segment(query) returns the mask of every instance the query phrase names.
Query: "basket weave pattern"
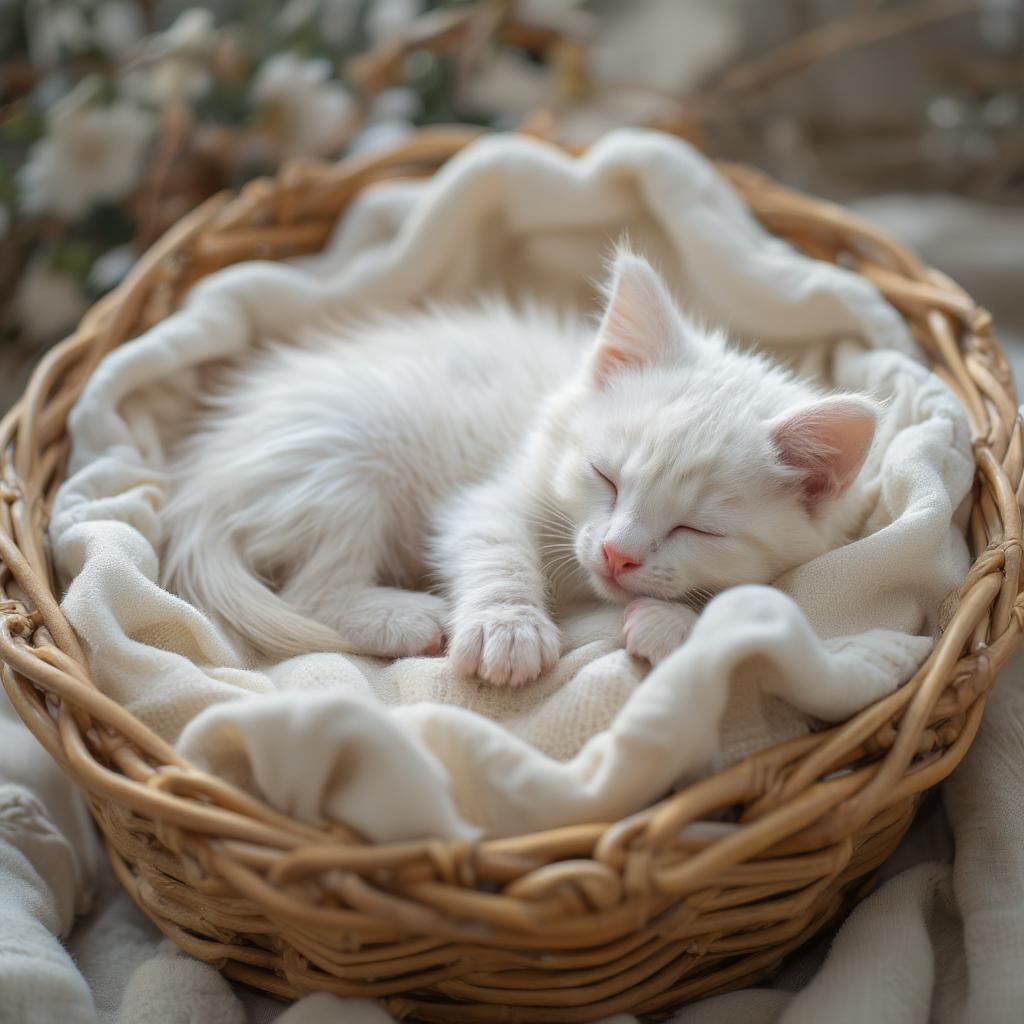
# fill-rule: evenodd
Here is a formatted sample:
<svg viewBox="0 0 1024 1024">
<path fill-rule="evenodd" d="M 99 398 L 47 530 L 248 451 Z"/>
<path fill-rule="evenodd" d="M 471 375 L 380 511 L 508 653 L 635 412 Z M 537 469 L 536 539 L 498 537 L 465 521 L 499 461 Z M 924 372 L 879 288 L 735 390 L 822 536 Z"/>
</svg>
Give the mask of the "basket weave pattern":
<svg viewBox="0 0 1024 1024">
<path fill-rule="evenodd" d="M 590 1021 L 619 1011 L 650 1012 L 761 978 L 854 899 L 909 826 L 921 794 L 946 776 L 970 747 L 994 676 L 1019 645 L 1024 619 L 1020 589 L 1023 440 L 1011 372 L 993 337 L 991 319 L 957 286 L 865 222 L 833 205 L 792 192 L 745 168 L 721 167 L 764 225 L 817 258 L 842 262 L 871 279 L 904 316 L 935 369 L 956 393 L 970 417 L 978 470 L 968 531 L 976 561 L 944 610 L 945 628 L 931 655 L 909 683 L 845 724 L 768 749 L 623 821 L 568 827 L 533 835 L 469 844 L 429 840 L 373 846 L 340 824 L 321 829 L 294 821 L 197 769 L 92 685 L 85 654 L 60 611 L 45 540 L 49 504 L 61 481 L 67 453 L 66 416 L 103 355 L 169 314 L 197 279 L 238 260 L 277 258 L 318 250 L 352 195 L 381 178 L 427 176 L 472 139 L 470 130 L 425 131 L 386 153 L 333 165 L 293 163 L 276 179 L 253 182 L 238 197 L 216 196 L 188 216 L 148 253 L 122 285 L 90 311 L 75 334 L 49 353 L 0 429 L 0 646 L 4 686 L 21 717 L 58 763 L 84 790 L 120 880 L 141 908 L 175 943 L 236 979 L 288 998 L 313 989 L 384 998 L 393 1014 L 431 1021 Z"/>
</svg>

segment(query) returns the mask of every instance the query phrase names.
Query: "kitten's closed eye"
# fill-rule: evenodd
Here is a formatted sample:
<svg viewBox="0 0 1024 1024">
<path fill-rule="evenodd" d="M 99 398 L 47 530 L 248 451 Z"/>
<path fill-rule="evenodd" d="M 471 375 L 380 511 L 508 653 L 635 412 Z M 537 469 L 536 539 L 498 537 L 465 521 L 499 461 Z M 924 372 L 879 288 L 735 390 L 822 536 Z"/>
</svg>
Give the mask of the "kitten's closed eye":
<svg viewBox="0 0 1024 1024">
<path fill-rule="evenodd" d="M 617 486 L 612 479 L 592 462 L 589 464 L 593 470 L 610 488 L 614 496 L 617 496 L 618 492 Z"/>
<path fill-rule="evenodd" d="M 670 532 L 670 535 L 685 532 L 700 536 L 718 538 L 725 536 L 721 533 L 712 531 L 685 524 L 675 526 Z"/>
</svg>

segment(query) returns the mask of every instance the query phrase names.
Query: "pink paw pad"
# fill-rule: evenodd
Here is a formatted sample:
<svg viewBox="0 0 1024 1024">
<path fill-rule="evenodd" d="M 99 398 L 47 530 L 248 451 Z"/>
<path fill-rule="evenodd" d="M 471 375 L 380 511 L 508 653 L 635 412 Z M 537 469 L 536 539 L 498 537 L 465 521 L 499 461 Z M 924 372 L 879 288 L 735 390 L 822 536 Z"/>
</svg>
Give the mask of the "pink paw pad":
<svg viewBox="0 0 1024 1024">
<path fill-rule="evenodd" d="M 441 655 L 444 651 L 445 641 L 444 635 L 440 633 L 421 651 L 422 655 L 432 657 Z"/>
</svg>

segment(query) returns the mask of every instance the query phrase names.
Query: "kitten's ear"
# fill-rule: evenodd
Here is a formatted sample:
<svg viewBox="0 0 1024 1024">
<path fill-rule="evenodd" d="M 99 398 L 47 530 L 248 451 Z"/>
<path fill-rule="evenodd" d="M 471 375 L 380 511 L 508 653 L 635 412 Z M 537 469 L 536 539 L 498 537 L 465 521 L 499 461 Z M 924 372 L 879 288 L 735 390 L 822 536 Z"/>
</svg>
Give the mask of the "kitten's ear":
<svg viewBox="0 0 1024 1024">
<path fill-rule="evenodd" d="M 601 387 L 616 372 L 626 368 L 644 366 L 674 353 L 678 355 L 679 338 L 682 331 L 681 319 L 670 294 L 660 277 L 647 260 L 624 248 L 619 248 L 613 264 L 611 285 L 608 290 L 608 301 L 591 361 L 591 372 L 596 383 Z"/>
<path fill-rule="evenodd" d="M 800 472 L 799 482 L 805 507 L 811 516 L 821 512 L 827 504 L 845 493 L 861 468 L 873 441 L 879 410 L 875 403 L 861 396 L 832 396 L 788 414 L 773 425 L 771 436 L 781 463 Z"/>
</svg>

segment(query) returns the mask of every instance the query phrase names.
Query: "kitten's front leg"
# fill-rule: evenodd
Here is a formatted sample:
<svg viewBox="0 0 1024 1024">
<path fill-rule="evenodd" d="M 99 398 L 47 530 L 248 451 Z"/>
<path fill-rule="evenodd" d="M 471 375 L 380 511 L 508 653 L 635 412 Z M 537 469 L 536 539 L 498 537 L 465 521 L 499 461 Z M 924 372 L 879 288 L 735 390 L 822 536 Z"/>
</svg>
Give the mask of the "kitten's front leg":
<svg viewBox="0 0 1024 1024">
<path fill-rule="evenodd" d="M 623 634 L 629 654 L 646 659 L 653 665 L 665 659 L 685 641 L 698 617 L 698 613 L 686 605 L 654 598 L 641 598 L 629 603 L 624 614 Z"/>
<path fill-rule="evenodd" d="M 514 510 L 506 489 L 503 503 L 495 500 L 490 488 L 482 488 L 446 519 L 440 544 L 442 571 L 448 580 L 452 611 L 449 651 L 455 669 L 462 674 L 476 676 L 495 685 L 520 685 L 535 679 L 556 664 L 559 654 L 559 633 L 545 610 L 545 588 L 539 552 L 528 524 Z"/>
</svg>

